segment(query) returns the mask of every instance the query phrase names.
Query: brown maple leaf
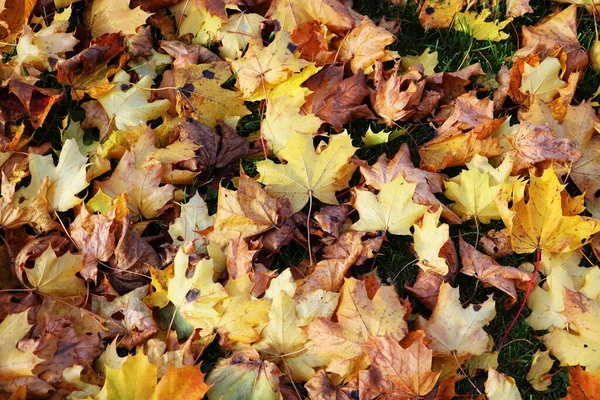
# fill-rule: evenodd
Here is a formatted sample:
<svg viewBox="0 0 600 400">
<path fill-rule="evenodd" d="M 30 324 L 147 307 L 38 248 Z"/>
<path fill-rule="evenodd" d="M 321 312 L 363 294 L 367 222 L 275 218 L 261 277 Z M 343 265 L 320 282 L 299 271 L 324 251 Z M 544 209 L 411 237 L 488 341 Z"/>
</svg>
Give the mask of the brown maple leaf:
<svg viewBox="0 0 600 400">
<path fill-rule="evenodd" d="M 351 77 L 344 79 L 344 66 L 329 66 L 307 80 L 304 85 L 314 92 L 306 98 L 303 108 L 307 113 L 312 113 L 324 121 L 332 125 L 337 132 L 342 132 L 343 125 L 358 119 L 370 119 L 375 117 L 363 101 L 370 93 L 364 73 L 360 70 Z"/>
<path fill-rule="evenodd" d="M 509 309 L 516 303 L 517 299 L 516 287 L 525 290 L 531 278 L 531 274 L 525 272 L 513 267 L 502 266 L 490 257 L 479 252 L 471 245 L 466 242 L 460 236 L 460 253 L 462 265 L 461 273 L 475 277 L 481 281 L 485 287 L 496 287 L 510 296 L 505 302 L 505 308 Z"/>
</svg>

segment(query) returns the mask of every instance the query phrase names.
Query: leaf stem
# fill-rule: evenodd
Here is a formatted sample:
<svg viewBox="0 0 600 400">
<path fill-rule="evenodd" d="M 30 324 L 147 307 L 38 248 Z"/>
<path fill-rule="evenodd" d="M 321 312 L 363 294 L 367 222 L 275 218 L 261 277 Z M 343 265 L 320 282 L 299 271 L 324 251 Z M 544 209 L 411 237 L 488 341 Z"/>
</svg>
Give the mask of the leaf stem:
<svg viewBox="0 0 600 400">
<path fill-rule="evenodd" d="M 525 305 L 527 301 L 532 289 L 535 284 L 535 279 L 537 275 L 539 269 L 541 258 L 541 250 L 538 246 L 536 256 L 535 268 L 532 275 L 526 291 L 522 302 L 516 315 L 509 326 L 507 330 L 503 336 L 500 342 L 498 349 L 501 351 L 507 338 L 520 316 Z"/>
</svg>

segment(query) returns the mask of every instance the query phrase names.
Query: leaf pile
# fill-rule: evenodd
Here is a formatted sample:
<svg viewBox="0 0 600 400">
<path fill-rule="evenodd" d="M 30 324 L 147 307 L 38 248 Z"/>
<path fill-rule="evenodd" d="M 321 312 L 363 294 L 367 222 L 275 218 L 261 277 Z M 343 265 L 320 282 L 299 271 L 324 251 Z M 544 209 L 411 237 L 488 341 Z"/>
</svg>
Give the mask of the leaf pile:
<svg viewBox="0 0 600 400">
<path fill-rule="evenodd" d="M 372 21 L 340 0 L 89 0 L 6 0 L 1 3 L 0 190 L 0 398 L 143 399 L 451 399 L 458 395 L 518 400 L 522 393 L 556 393 L 557 375 L 564 365 L 569 399 L 593 398 L 600 384 L 600 269 L 593 265 L 600 250 L 600 124 L 594 100 L 575 102 L 575 93 L 586 73 L 600 63 L 597 49 L 589 53 L 578 43 L 578 17 L 599 11 L 590 1 L 555 6 L 540 23 L 522 28 L 518 50 L 496 71 L 473 63 L 452 71 L 438 65 L 438 52 L 428 47 L 421 55 L 400 55 L 393 46 L 404 37 L 397 20 Z M 498 9 L 459 0 L 422 0 L 413 16 L 427 29 L 451 29 L 453 34 L 491 43 L 509 40 L 508 25 L 533 11 L 527 0 L 499 2 L 506 15 L 499 19 Z M 531 329 L 540 332 L 525 384 L 518 386 L 500 361 L 506 338 L 523 313 Z M 379 256 L 389 251 L 392 242 L 415 264 L 414 275 L 387 284 L 377 276 Z M 501 332 L 489 332 L 501 314 L 516 319 Z M 394 265 L 398 277 L 407 266 Z"/>
</svg>

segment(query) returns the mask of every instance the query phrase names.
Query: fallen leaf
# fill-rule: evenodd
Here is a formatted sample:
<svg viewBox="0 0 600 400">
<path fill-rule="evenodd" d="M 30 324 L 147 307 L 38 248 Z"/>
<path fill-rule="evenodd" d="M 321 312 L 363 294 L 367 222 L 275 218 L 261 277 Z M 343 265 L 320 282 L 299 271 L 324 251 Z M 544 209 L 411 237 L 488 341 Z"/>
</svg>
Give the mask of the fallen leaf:
<svg viewBox="0 0 600 400">
<path fill-rule="evenodd" d="M 459 12 L 455 14 L 454 18 L 455 22 L 453 28 L 458 31 L 467 33 L 477 40 L 502 41 L 508 39 L 509 35 L 501 31 L 512 21 L 512 17 L 502 21 L 497 21 L 493 19 L 491 10 L 485 7 L 479 14 L 473 11 Z"/>
<path fill-rule="evenodd" d="M 17 347 L 18 344 L 32 327 L 27 320 L 28 310 L 22 312 L 8 315 L 0 324 L 0 350 L 3 355 L 0 362 L 0 381 L 5 382 L 9 382 L 17 378 L 25 376 L 33 376 L 33 368 L 43 360 L 34 354 L 35 346 L 30 347 L 23 351 Z"/>
<path fill-rule="evenodd" d="M 549 372 L 553 366 L 554 360 L 549 355 L 549 350 L 543 351 L 537 350 L 533 357 L 530 368 L 527 374 L 527 379 L 534 389 L 538 391 L 544 391 L 548 389 L 552 383 L 552 376 Z"/>
<path fill-rule="evenodd" d="M 355 27 L 345 36 L 338 49 L 340 61 L 350 61 L 352 71 L 355 75 L 361 70 L 369 73 L 377 61 L 381 62 L 393 60 L 398 57 L 385 48 L 396 40 L 395 36 L 383 28 L 377 26 L 368 17 L 364 17 L 360 24 Z"/>
<path fill-rule="evenodd" d="M 569 368 L 569 385 L 567 389 L 567 395 L 564 400 L 580 400 L 593 398 L 598 392 L 599 386 L 598 373 L 592 373 L 586 370 L 585 371 L 579 366 Z"/>
<path fill-rule="evenodd" d="M 346 188 L 356 166 L 346 163 L 356 150 L 352 145 L 349 135 L 345 133 L 331 136 L 328 145 L 321 144 L 315 151 L 312 138 L 296 133 L 290 137 L 287 144 L 279 153 L 279 157 L 287 162 L 286 164 L 276 164 L 270 160 L 264 160 L 257 163 L 257 168 L 260 174 L 258 181 L 266 186 L 266 190 L 269 195 L 279 198 L 283 197 L 289 199 L 292 206 L 292 212 L 300 211 L 313 197 L 327 204 L 339 204 L 334 192 Z"/>
<path fill-rule="evenodd" d="M 466 275 L 475 277 L 481 281 L 485 287 L 495 287 L 508 294 L 510 298 L 506 300 L 505 307 L 510 308 L 516 303 L 517 299 L 516 287 L 524 290 L 531 279 L 531 275 L 516 268 L 506 266 L 502 266 L 490 257 L 479 252 L 472 246 L 466 242 L 460 236 L 460 249 L 461 261 L 463 266 L 460 272 Z"/>
<path fill-rule="evenodd" d="M 367 347 L 371 361 L 371 366 L 369 370 L 360 372 L 359 381 L 359 388 L 361 393 L 366 399 L 381 398 L 405 398 L 410 399 L 425 396 L 432 391 L 437 382 L 440 372 L 432 372 L 432 351 L 426 345 L 424 341 L 425 334 L 421 331 L 416 331 L 411 339 L 411 343 L 404 347 L 389 336 L 370 338 Z"/>
<path fill-rule="evenodd" d="M 362 231 L 389 231 L 390 234 L 399 235 L 409 235 L 411 226 L 425 213 L 429 207 L 417 204 L 412 199 L 417 185 L 413 183 L 408 183 L 402 176 L 398 176 L 392 182 L 381 184 L 381 189 L 377 195 L 367 190 L 361 190 L 353 189 L 354 195 L 353 206 L 359 211 L 360 219 L 352 225 L 352 229 Z"/>
<path fill-rule="evenodd" d="M 420 226 L 416 224 L 413 227 L 414 249 L 419 259 L 418 264 L 422 271 L 429 273 L 433 272 L 441 275 L 445 275 L 449 272 L 447 263 L 445 259 L 439 256 L 440 251 L 446 242 L 450 239 L 449 232 L 449 226 L 446 224 L 442 224 L 438 227 L 439 220 L 442 209 L 439 207 L 437 212 L 433 213 L 425 212 Z"/>
<path fill-rule="evenodd" d="M 91 29 L 92 36 L 97 37 L 107 33 L 121 33 L 124 35 L 132 35 L 136 33 L 136 29 L 145 23 L 150 14 L 142 10 L 138 7 L 130 9 L 128 0 L 95 0 L 88 8 L 89 17 L 88 21 Z"/>
<path fill-rule="evenodd" d="M 84 281 L 76 276 L 83 266 L 83 256 L 74 254 L 68 252 L 58 258 L 50 245 L 36 260 L 34 268 L 30 269 L 25 268 L 25 273 L 30 286 L 39 292 L 61 298 L 65 297 L 84 296 L 87 292 L 87 288 Z"/>
<path fill-rule="evenodd" d="M 513 251 L 519 254 L 530 253 L 538 249 L 553 252 L 568 252 L 579 248 L 587 242 L 593 233 L 600 231 L 600 226 L 595 219 L 576 215 L 563 215 L 561 193 L 564 189 L 555 174 L 554 170 L 551 166 L 543 172 L 541 177 L 532 176 L 528 189 L 529 198 L 527 202 L 522 194 L 513 195 L 513 204 L 510 209 L 504 204 L 498 203 L 502 218 L 510 234 Z"/>
<path fill-rule="evenodd" d="M 488 372 L 488 378 L 485 383 L 485 392 L 490 400 L 521 400 L 522 398 L 513 378 L 504 374 L 498 372 L 494 369 L 490 369 Z"/>
<path fill-rule="evenodd" d="M 226 399 L 233 399 L 241 396 L 246 399 L 253 400 L 278 400 L 280 396 L 279 389 L 281 373 L 275 364 L 269 361 L 261 360 L 259 354 L 252 348 L 243 347 L 229 357 L 220 359 L 207 377 L 206 383 L 210 385 L 207 395 L 209 400 Z"/>
<path fill-rule="evenodd" d="M 343 32 L 351 29 L 354 25 L 354 21 L 345 5 L 335 0 L 308 0 L 304 1 L 292 0 L 277 0 L 272 2 L 266 15 L 274 20 L 277 20 L 286 31 L 291 32 L 301 24 L 305 22 L 315 21 L 324 24 L 333 30 Z"/>
<path fill-rule="evenodd" d="M 368 106 L 364 104 L 364 100 L 370 93 L 364 74 L 359 72 L 348 78 L 344 79 L 344 67 L 329 66 L 312 76 L 303 85 L 314 92 L 308 95 L 302 108 L 311 112 L 322 120 L 332 125 L 337 132 L 342 132 L 343 125 L 358 119 L 369 119 L 374 117 Z"/>
<path fill-rule="evenodd" d="M 459 288 L 454 288 L 445 282 L 441 286 L 437 303 L 430 318 L 427 320 L 421 316 L 417 316 L 416 325 L 418 329 L 422 329 L 432 341 L 429 346 L 433 351 L 435 356 L 449 356 L 461 359 L 479 355 L 487 351 L 490 337 L 483 329 L 496 315 L 494 300 L 490 297 L 483 303 L 479 305 L 469 305 L 465 310 L 459 300 Z"/>
</svg>

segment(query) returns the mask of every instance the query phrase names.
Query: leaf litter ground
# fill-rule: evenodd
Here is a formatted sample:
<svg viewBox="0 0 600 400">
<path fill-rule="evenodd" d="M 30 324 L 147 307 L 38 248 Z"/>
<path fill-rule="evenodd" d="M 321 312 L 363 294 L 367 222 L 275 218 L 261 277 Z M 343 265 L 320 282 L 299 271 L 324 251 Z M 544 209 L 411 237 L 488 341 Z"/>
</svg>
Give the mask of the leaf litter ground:
<svg viewBox="0 0 600 400">
<path fill-rule="evenodd" d="M 0 395 L 12 398 L 365 398 L 453 398 L 457 396 L 504 398 L 595 398 L 600 366 L 595 358 L 600 285 L 596 254 L 600 251 L 598 195 L 600 188 L 596 105 L 599 60 L 594 5 L 579 2 L 503 1 L 494 6 L 458 0 L 412 2 L 264 1 L 70 1 L 45 2 L 6 0 L 0 15 L 3 22 L 2 149 L 0 340 Z"/>
</svg>

